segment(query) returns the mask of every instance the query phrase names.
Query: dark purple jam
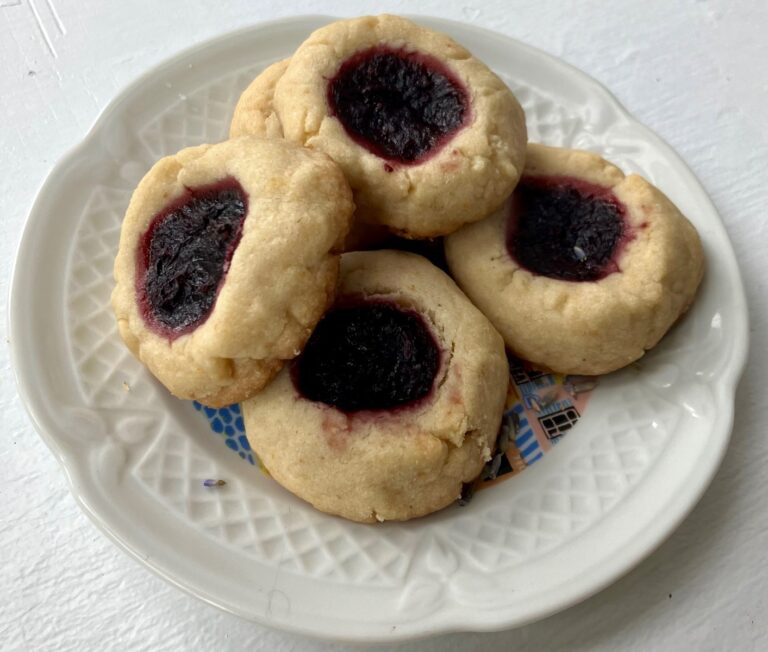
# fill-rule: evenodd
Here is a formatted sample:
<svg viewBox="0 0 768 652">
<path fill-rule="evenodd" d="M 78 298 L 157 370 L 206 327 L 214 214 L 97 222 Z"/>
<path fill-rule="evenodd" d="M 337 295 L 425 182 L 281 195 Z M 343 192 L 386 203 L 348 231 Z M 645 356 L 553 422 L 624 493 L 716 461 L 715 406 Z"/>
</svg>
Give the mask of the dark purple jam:
<svg viewBox="0 0 768 652">
<path fill-rule="evenodd" d="M 404 309 L 391 302 L 359 299 L 339 302 L 319 323 L 293 367 L 293 382 L 300 393 L 309 400 L 321 402 L 348 413 L 364 410 L 387 410 L 414 403 L 430 394 L 440 363 L 439 348 L 423 318 L 415 311 Z"/>
<path fill-rule="evenodd" d="M 337 73 L 328 83 L 327 99 L 332 115 L 338 118 L 352 139 L 379 157 L 401 164 L 411 164 L 423 161 L 445 144 L 466 122 L 470 114 L 468 94 L 459 80 L 437 58 L 415 52 L 378 46 L 356 53 L 344 62 Z"/>
<path fill-rule="evenodd" d="M 211 185 L 187 189 L 183 195 L 154 217 L 140 241 L 137 256 L 137 292 L 140 309 L 145 320 L 156 332 L 171 339 L 191 331 L 205 321 L 212 310 L 235 249 L 239 243 L 247 210 L 247 195 L 239 183 L 232 177 Z"/>
<path fill-rule="evenodd" d="M 609 189 L 571 177 L 537 177 L 523 179 L 513 194 L 511 214 L 508 220 L 506 242 L 509 253 L 521 266 L 536 274 L 565 281 L 596 281 L 619 270 L 616 260 L 621 247 L 628 237 L 624 207 Z"/>
</svg>

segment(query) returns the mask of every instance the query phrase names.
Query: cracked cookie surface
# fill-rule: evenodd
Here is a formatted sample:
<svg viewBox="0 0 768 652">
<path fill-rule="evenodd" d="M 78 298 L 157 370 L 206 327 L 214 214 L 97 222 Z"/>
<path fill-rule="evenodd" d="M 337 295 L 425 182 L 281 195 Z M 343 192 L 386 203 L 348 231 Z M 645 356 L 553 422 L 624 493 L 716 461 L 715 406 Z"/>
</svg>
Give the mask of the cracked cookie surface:
<svg viewBox="0 0 768 652">
<path fill-rule="evenodd" d="M 274 109 L 286 138 L 325 152 L 341 166 L 353 189 L 359 220 L 384 225 L 405 237 L 428 238 L 450 233 L 464 224 L 483 218 L 500 204 L 516 185 L 524 163 L 526 134 L 524 112 L 510 90 L 490 69 L 450 38 L 399 17 L 386 15 L 338 21 L 316 31 L 297 49 L 274 88 Z M 247 122 L 236 117 L 239 129 L 247 128 Z"/>
<path fill-rule="evenodd" d="M 276 85 L 288 66 L 289 59 L 284 59 L 268 66 L 256 77 L 242 93 L 235 107 L 229 133 L 230 138 L 237 138 L 245 136 L 254 136 L 279 138 L 283 136 L 282 127 L 274 108 L 274 91 Z"/>
<path fill-rule="evenodd" d="M 295 357 L 334 297 L 340 250 L 353 209 L 350 190 L 339 168 L 328 157 L 285 141 L 251 137 L 185 149 L 156 163 L 136 188 L 123 222 L 114 271 L 116 283 L 112 303 L 121 336 L 130 349 L 173 394 L 215 407 L 237 402 L 260 390 L 286 361 Z"/>
<path fill-rule="evenodd" d="M 230 138 L 236 138 L 250 135 L 257 136 L 279 138 L 283 137 L 282 127 L 274 108 L 274 93 L 276 84 L 287 68 L 290 59 L 285 59 L 270 65 L 260 73 L 242 93 L 236 106 L 230 127 Z M 384 226 L 362 222 L 354 215 L 349 232 L 343 244 L 343 251 L 352 251 L 369 248 L 382 243 L 390 237 L 390 231 Z"/>
<path fill-rule="evenodd" d="M 704 271 L 704 257 L 700 239 L 694 227 L 662 192 L 638 175 L 625 176 L 618 168 L 594 153 L 529 144 L 526 166 L 521 184 L 506 204 L 487 219 L 464 228 L 445 239 L 445 255 L 453 278 L 500 331 L 509 349 L 522 358 L 558 372 L 577 374 L 603 374 L 623 367 L 638 359 L 657 343 L 693 301 Z M 548 188 L 549 198 L 528 201 L 524 195 L 529 187 Z M 527 220 L 544 222 L 541 227 L 529 228 L 521 239 L 519 225 Z"/>
<path fill-rule="evenodd" d="M 353 308 L 368 312 L 374 321 L 388 325 L 380 334 L 388 341 L 376 343 L 378 369 L 370 372 L 381 381 L 381 391 L 370 397 L 371 387 L 360 388 L 360 402 L 349 394 L 355 388 L 342 380 L 336 385 L 344 394 L 341 405 L 334 405 L 339 394 L 310 399 L 295 376 L 321 366 L 328 385 L 346 377 L 344 369 L 331 370 L 332 359 L 307 349 L 312 361 L 300 357 L 280 373 L 266 389 L 242 405 L 248 439 L 272 478 L 320 510 L 358 521 L 406 520 L 438 510 L 457 500 L 463 484 L 477 476 L 494 447 L 508 386 L 509 370 L 502 339 L 485 317 L 473 306 L 447 275 L 416 254 L 388 250 L 347 253 L 342 256 L 339 297 L 333 311 Z M 365 329 L 368 320 L 357 315 L 348 321 L 350 337 L 337 336 L 334 358 L 342 365 L 356 357 L 337 350 L 348 342 L 351 348 L 372 347 Z M 431 369 L 427 340 L 433 340 L 436 351 L 436 369 Z M 403 381 L 417 391 L 412 396 L 401 395 Z M 395 396 L 388 395 L 393 375 L 398 379 Z M 417 343 L 423 349 L 417 353 L 412 347 Z"/>
</svg>

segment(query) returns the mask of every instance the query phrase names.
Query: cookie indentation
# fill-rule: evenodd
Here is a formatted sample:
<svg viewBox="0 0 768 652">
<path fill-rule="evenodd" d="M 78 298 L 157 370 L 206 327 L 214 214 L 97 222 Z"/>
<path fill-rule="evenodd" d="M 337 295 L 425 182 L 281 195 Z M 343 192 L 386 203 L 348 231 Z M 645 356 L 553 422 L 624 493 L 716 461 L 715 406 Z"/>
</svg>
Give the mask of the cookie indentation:
<svg viewBox="0 0 768 652">
<path fill-rule="evenodd" d="M 337 73 L 328 83 L 327 99 L 332 115 L 339 119 L 347 133 L 359 144 L 381 158 L 403 164 L 421 163 L 449 140 L 451 136 L 463 126 L 469 114 L 468 94 L 459 80 L 436 58 L 420 53 L 378 46 L 357 53 L 344 62 Z"/>
<path fill-rule="evenodd" d="M 569 177 L 537 177 L 523 179 L 513 195 L 511 212 L 508 219 L 506 241 L 508 252 L 524 268 L 536 274 L 560 280 L 573 281 L 597 281 L 619 270 L 617 258 L 623 243 L 629 236 L 625 220 L 625 208 L 613 194 L 610 189 Z"/>
<path fill-rule="evenodd" d="M 430 393 L 438 370 L 440 357 L 438 346 L 422 316 L 415 311 L 401 308 L 394 303 L 381 300 L 357 300 L 339 303 L 319 323 L 293 368 L 293 381 L 299 392 L 307 399 L 322 402 L 346 412 L 391 409 L 418 401 Z"/>
<path fill-rule="evenodd" d="M 137 253 L 137 291 L 140 308 L 145 321 L 158 333 L 172 340 L 196 328 L 209 316 L 241 236 L 243 224 L 247 211 L 247 195 L 236 179 L 228 178 L 211 185 L 187 189 L 184 194 L 152 219 L 149 226 L 141 238 Z"/>
</svg>

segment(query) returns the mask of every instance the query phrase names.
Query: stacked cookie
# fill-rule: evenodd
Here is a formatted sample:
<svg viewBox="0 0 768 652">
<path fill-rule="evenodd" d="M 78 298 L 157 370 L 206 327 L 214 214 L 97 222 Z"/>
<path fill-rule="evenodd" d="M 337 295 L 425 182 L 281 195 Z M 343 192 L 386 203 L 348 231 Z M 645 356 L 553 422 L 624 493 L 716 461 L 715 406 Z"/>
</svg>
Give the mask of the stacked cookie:
<svg viewBox="0 0 768 652">
<path fill-rule="evenodd" d="M 283 134 L 285 138 L 329 155 L 342 169 L 354 193 L 357 221 L 366 224 L 382 225 L 409 238 L 430 238 L 447 234 L 490 213 L 509 195 L 521 175 L 525 154 L 526 131 L 524 113 L 511 91 L 489 68 L 448 37 L 394 16 L 377 16 L 337 22 L 315 31 L 290 58 L 266 69 L 243 94 L 235 110 L 229 136 Z"/>
<path fill-rule="evenodd" d="M 235 110 L 228 142 L 186 149 L 157 163 L 137 187 L 125 217 L 115 269 L 113 303 L 120 332 L 128 347 L 173 394 L 214 406 L 242 401 L 249 442 L 276 481 L 322 510 L 360 521 L 404 520 L 450 505 L 490 458 L 501 420 L 509 375 L 505 348 L 543 366 L 571 373 L 602 373 L 628 364 L 655 343 L 690 303 L 701 276 L 702 256 L 696 232 L 667 198 L 640 177 L 628 177 L 595 155 L 527 145 L 524 114 L 513 94 L 491 70 L 448 37 L 391 15 L 339 21 L 314 32 L 289 59 L 268 67 L 244 92 Z M 445 261 L 457 282 L 421 255 L 380 248 L 394 237 L 445 244 Z"/>
</svg>

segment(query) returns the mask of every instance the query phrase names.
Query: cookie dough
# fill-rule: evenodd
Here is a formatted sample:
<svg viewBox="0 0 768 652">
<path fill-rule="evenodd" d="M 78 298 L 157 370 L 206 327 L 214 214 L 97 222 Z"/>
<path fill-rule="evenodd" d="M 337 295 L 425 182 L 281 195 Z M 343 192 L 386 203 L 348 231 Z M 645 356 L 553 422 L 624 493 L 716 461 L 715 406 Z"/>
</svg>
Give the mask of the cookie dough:
<svg viewBox="0 0 768 652">
<path fill-rule="evenodd" d="M 269 66 L 257 76 L 241 95 L 235 108 L 229 132 L 230 138 L 236 138 L 249 135 L 266 137 L 281 138 L 283 134 L 281 124 L 274 110 L 273 101 L 275 85 L 282 76 L 288 65 L 290 59 L 285 59 Z"/>
<path fill-rule="evenodd" d="M 329 154 L 342 168 L 353 189 L 358 216 L 362 221 L 384 225 L 409 238 L 428 238 L 450 233 L 464 224 L 480 220 L 501 204 L 517 183 L 524 163 L 526 136 L 524 112 L 512 93 L 490 69 L 450 38 L 399 17 L 386 15 L 337 21 L 314 32 L 296 51 L 274 89 L 274 106 L 286 138 Z M 237 129 L 248 128 L 248 121 L 236 116 Z"/>
<path fill-rule="evenodd" d="M 487 315 L 515 354 L 534 363 L 562 373 L 601 374 L 616 370 L 640 358 L 646 351 L 656 345 L 671 326 L 690 307 L 704 272 L 704 258 L 700 239 L 694 227 L 659 189 L 637 175 L 626 176 L 615 166 L 594 153 L 529 144 L 524 177 L 508 202 L 490 217 L 460 230 L 445 240 L 445 254 L 452 275 L 476 305 Z"/>
<path fill-rule="evenodd" d="M 337 252 L 347 232 L 353 208 L 350 189 L 338 167 L 326 156 L 283 141 L 251 137 L 185 149 L 156 163 L 137 186 L 124 219 L 114 271 L 116 283 L 111 300 L 121 336 L 135 356 L 175 395 L 216 407 L 239 401 L 260 390 L 284 363 L 298 354 L 317 322 L 333 300 L 340 261 Z"/>
<path fill-rule="evenodd" d="M 230 129 L 230 139 L 250 135 L 280 138 L 283 134 L 279 119 L 273 108 L 274 87 L 287 67 L 289 59 L 285 59 L 269 66 L 248 86 L 241 96 L 235 109 Z M 351 251 L 369 248 L 385 242 L 391 235 L 388 229 L 382 226 L 364 223 L 357 219 L 353 219 L 343 246 L 343 251 Z"/>
<path fill-rule="evenodd" d="M 386 250 L 343 254 L 339 296 L 331 311 L 323 318 L 301 356 L 281 372 L 265 390 L 242 404 L 248 440 L 267 470 L 280 484 L 323 511 L 361 522 L 410 519 L 441 509 L 458 499 L 463 484 L 475 478 L 491 455 L 500 424 L 509 378 L 509 369 L 501 336 L 446 275 L 422 257 L 409 253 Z"/>
</svg>

